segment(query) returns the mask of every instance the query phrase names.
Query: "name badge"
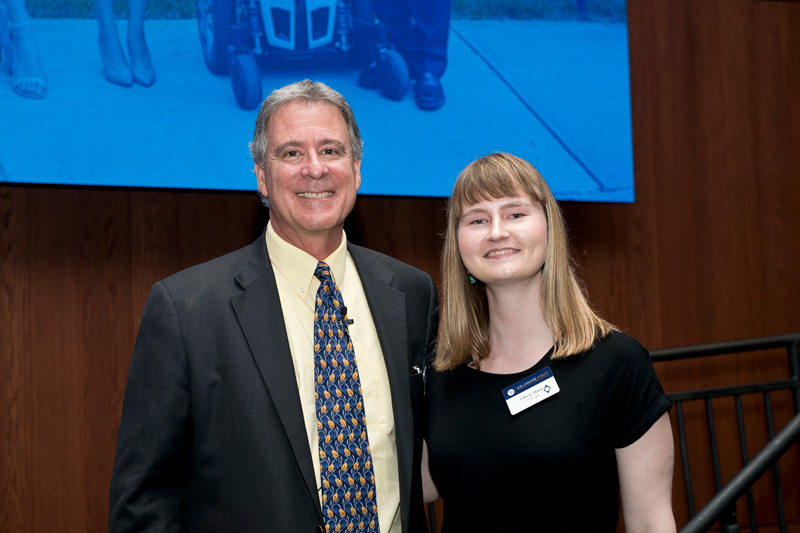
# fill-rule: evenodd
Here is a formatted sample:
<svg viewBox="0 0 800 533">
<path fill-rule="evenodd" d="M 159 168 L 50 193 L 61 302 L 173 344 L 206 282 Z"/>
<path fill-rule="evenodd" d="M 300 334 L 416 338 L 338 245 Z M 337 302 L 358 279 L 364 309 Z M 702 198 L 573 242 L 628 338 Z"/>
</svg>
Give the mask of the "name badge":
<svg viewBox="0 0 800 533">
<path fill-rule="evenodd" d="M 528 376 L 507 388 L 503 389 L 502 393 L 511 414 L 515 415 L 524 410 L 556 394 L 560 390 L 550 367 L 545 368 Z"/>
</svg>

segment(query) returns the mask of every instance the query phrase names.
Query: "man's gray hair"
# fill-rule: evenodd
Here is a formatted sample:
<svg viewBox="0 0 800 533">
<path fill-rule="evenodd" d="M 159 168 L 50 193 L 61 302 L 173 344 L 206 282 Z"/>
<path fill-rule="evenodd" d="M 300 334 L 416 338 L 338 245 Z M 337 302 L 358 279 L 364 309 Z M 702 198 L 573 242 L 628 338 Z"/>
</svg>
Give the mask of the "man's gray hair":
<svg viewBox="0 0 800 533">
<path fill-rule="evenodd" d="M 249 145 L 253 161 L 264 170 L 266 162 L 267 134 L 269 122 L 275 113 L 283 106 L 294 101 L 319 102 L 334 106 L 341 112 L 346 124 L 350 141 L 350 150 L 354 161 L 360 159 L 362 155 L 362 139 L 351 108 L 343 96 L 323 83 L 306 79 L 302 81 L 290 84 L 273 91 L 265 100 L 256 119 L 254 136 Z"/>
</svg>

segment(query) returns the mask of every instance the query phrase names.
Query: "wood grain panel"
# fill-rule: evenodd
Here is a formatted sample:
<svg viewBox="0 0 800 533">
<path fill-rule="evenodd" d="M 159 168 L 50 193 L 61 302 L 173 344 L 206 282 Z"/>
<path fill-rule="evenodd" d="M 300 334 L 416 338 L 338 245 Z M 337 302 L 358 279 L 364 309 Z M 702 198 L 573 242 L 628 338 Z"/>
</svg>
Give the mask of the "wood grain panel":
<svg viewBox="0 0 800 533">
<path fill-rule="evenodd" d="M 762 313 L 761 319 L 766 330 L 778 332 L 796 330 L 796 311 L 800 292 L 800 278 L 797 274 L 800 261 L 800 218 L 798 214 L 800 203 L 800 136 L 800 61 L 796 58 L 800 46 L 800 5 L 755 3 L 753 11 L 758 37 L 753 42 L 754 68 L 752 78 L 755 89 L 755 138 L 759 188 L 757 197 L 748 199 L 758 206 L 763 239 L 755 253 L 760 256 L 767 266 L 760 281 L 765 301 L 788 311 L 784 313 Z"/>
<path fill-rule="evenodd" d="M 85 486 L 75 488 L 83 498 L 82 506 L 86 514 L 85 531 L 103 531 L 107 515 L 107 498 L 116 441 L 117 419 L 127 373 L 127 360 L 134 339 L 129 327 L 135 315 L 127 304 L 131 298 L 131 219 L 129 194 L 108 194 L 103 190 L 85 190 L 78 193 L 80 206 L 77 216 L 81 266 L 78 270 L 76 284 L 82 289 L 79 295 L 80 309 L 80 351 L 75 354 L 81 381 L 79 450 Z M 109 331 L 118 332 L 114 335 L 107 335 Z"/>
<path fill-rule="evenodd" d="M 86 287 L 81 282 L 86 264 L 83 254 L 79 211 L 81 192 L 74 189 L 65 189 L 51 195 L 40 189 L 32 197 L 31 216 L 27 222 L 30 229 L 30 265 L 31 283 L 26 318 L 30 326 L 23 337 L 25 357 L 29 359 L 32 368 L 31 381 L 25 384 L 31 389 L 31 460 L 34 464 L 26 496 L 32 504 L 33 516 L 27 527 L 34 532 L 70 524 L 85 530 L 87 523 L 85 492 L 88 483 L 83 463 L 83 435 L 85 380 L 81 358 L 83 354 L 82 318 L 86 316 L 81 301 Z M 101 352 L 92 357 L 103 357 Z"/>
<path fill-rule="evenodd" d="M 354 211 L 348 219 L 346 226 L 347 237 L 354 242 L 392 256 L 426 271 L 439 283 L 441 278 L 439 254 L 443 243 L 443 236 L 446 226 L 446 203 L 445 199 L 414 198 L 362 197 L 356 204 Z"/>
<path fill-rule="evenodd" d="M 0 467 L 0 524 L 0 531 L 22 531 L 30 521 L 35 508 L 29 497 L 30 476 L 32 471 L 31 438 L 31 360 L 26 356 L 24 338 L 27 327 L 25 315 L 28 307 L 30 282 L 30 270 L 28 262 L 28 248 L 29 242 L 27 223 L 29 216 L 29 192 L 23 188 L 0 188 L 0 370 Z"/>
</svg>

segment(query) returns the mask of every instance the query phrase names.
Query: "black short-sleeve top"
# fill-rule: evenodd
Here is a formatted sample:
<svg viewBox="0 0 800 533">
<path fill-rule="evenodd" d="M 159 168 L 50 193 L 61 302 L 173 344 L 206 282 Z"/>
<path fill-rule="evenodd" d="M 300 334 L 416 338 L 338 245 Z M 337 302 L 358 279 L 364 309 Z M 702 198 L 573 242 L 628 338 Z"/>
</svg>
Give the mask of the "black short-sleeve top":
<svg viewBox="0 0 800 533">
<path fill-rule="evenodd" d="M 660 384 L 646 350 L 637 341 L 624 334 L 613 331 L 585 353 L 553 360 L 550 352 L 532 368 L 516 374 L 501 375 L 482 372 L 465 365 L 454 370 L 428 373 L 427 393 L 428 407 L 427 440 L 431 473 L 444 502 L 444 531 L 614 532 L 619 518 L 619 489 L 615 451 L 636 442 L 672 404 Z M 560 391 L 512 416 L 503 390 L 548 367 Z"/>
</svg>

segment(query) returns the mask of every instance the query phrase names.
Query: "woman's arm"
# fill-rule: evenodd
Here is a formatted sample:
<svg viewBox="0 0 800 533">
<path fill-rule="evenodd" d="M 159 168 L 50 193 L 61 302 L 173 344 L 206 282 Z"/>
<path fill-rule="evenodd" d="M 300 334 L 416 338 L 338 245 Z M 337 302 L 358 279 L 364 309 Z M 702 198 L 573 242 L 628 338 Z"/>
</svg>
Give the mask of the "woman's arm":
<svg viewBox="0 0 800 533">
<path fill-rule="evenodd" d="M 672 509 L 672 483 L 674 459 L 674 449 L 672 431 L 668 413 L 664 413 L 642 437 L 628 447 L 616 449 L 625 531 L 637 533 L 649 532 L 670 533 L 677 531 Z"/>
<path fill-rule="evenodd" d="M 421 468 L 423 491 L 423 499 L 426 504 L 438 500 L 440 496 L 430 474 L 428 457 L 427 444 L 425 440 L 423 440 L 422 457 Z"/>
</svg>

